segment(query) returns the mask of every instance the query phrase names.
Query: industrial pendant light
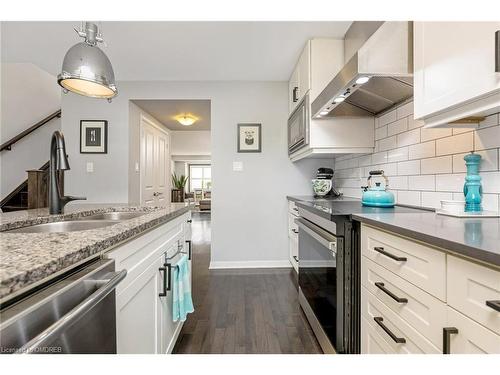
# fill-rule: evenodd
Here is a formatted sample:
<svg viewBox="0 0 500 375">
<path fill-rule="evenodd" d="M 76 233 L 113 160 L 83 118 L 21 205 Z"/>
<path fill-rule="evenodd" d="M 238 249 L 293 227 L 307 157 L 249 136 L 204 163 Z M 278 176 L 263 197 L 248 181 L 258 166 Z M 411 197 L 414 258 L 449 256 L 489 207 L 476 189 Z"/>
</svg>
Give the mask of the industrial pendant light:
<svg viewBox="0 0 500 375">
<path fill-rule="evenodd" d="M 96 24 L 87 21 L 79 30 L 75 30 L 79 36 L 86 40 L 76 44 L 68 50 L 64 58 L 61 72 L 57 77 L 59 86 L 63 87 L 65 94 L 69 91 L 85 96 L 97 98 L 102 98 L 110 100 L 117 95 L 117 89 L 115 83 L 114 72 L 110 61 L 106 55 L 96 44 L 104 41 Z"/>
</svg>

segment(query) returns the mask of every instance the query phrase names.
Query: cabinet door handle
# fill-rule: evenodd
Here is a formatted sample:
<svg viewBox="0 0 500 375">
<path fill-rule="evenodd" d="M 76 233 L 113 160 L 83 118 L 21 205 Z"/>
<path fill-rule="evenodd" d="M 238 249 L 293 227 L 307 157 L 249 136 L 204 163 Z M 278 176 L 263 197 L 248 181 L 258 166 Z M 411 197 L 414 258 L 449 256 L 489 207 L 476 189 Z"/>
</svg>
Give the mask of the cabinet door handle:
<svg viewBox="0 0 500 375">
<path fill-rule="evenodd" d="M 296 234 L 297 234 L 300 232 L 296 229 L 292 229 L 292 232 Z"/>
<path fill-rule="evenodd" d="M 384 255 L 394 260 L 402 262 L 406 262 L 408 258 L 404 257 L 399 257 L 390 253 L 386 251 L 385 251 L 383 247 L 374 247 L 374 250 L 379 253 Z"/>
<path fill-rule="evenodd" d="M 187 223 L 192 223 L 192 219 L 188 219 L 190 220 L 187 220 Z"/>
<path fill-rule="evenodd" d="M 407 303 L 409 299 L 400 297 L 397 296 L 386 288 L 384 283 L 380 282 L 375 282 L 375 286 L 381 290 L 397 302 L 400 303 Z"/>
<path fill-rule="evenodd" d="M 374 321 L 389 335 L 394 342 L 399 343 L 406 343 L 406 339 L 401 337 L 397 337 L 388 327 L 383 324 L 383 317 L 374 317 Z"/>
<path fill-rule="evenodd" d="M 451 334 L 458 334 L 458 329 L 455 327 L 444 327 L 443 330 L 443 354 L 450 354 L 451 350 L 451 346 L 450 339 Z"/>
<path fill-rule="evenodd" d="M 298 263 L 299 261 L 297 256 L 293 256 L 294 260 Z"/>
<path fill-rule="evenodd" d="M 294 103 L 298 101 L 298 89 L 299 89 L 296 85 L 293 89 L 292 94 L 292 99 Z"/>
<path fill-rule="evenodd" d="M 166 286 L 166 291 L 170 291 L 171 289 L 171 283 L 172 265 L 169 263 L 167 263 L 163 265 L 165 266 L 168 273 L 168 276 L 165 278 L 167 279 Z M 165 275 L 166 277 L 166 272 Z"/>
<path fill-rule="evenodd" d="M 486 305 L 494 310 L 498 312 L 500 312 L 500 300 L 489 300 L 491 301 L 486 301 Z"/>
<path fill-rule="evenodd" d="M 191 240 L 187 240 L 185 241 L 188 245 L 188 260 L 191 260 L 192 258 L 192 244 Z"/>
<path fill-rule="evenodd" d="M 495 72 L 500 73 L 500 30 L 499 30 L 495 32 Z"/>
<path fill-rule="evenodd" d="M 164 267 L 160 267 L 158 271 L 163 272 L 163 292 L 159 293 L 159 297 L 166 297 L 167 295 L 167 291 L 170 290 L 170 289 L 167 284 L 167 264 L 164 264 Z"/>
</svg>

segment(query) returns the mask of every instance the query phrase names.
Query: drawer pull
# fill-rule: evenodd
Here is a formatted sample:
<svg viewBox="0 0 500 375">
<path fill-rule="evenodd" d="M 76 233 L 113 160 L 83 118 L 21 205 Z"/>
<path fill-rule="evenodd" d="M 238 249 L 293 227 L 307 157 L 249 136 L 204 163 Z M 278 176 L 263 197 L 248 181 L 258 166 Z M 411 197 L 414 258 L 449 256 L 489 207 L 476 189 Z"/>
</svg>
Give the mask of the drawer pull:
<svg viewBox="0 0 500 375">
<path fill-rule="evenodd" d="M 386 288 L 385 289 L 384 283 L 380 282 L 375 282 L 375 286 L 381 290 L 397 302 L 400 303 L 407 303 L 409 299 L 400 297 L 397 296 Z"/>
<path fill-rule="evenodd" d="M 455 327 L 444 327 L 443 330 L 443 354 L 450 354 L 451 350 L 451 346 L 450 339 L 451 334 L 458 334 L 458 329 Z"/>
<path fill-rule="evenodd" d="M 296 229 L 292 229 L 292 232 L 296 234 L 297 234 L 300 232 Z"/>
<path fill-rule="evenodd" d="M 397 337 L 388 327 L 383 324 L 383 317 L 374 317 L 374 321 L 389 335 L 394 342 L 399 343 L 406 343 L 406 339 L 405 338 Z"/>
<path fill-rule="evenodd" d="M 298 263 L 299 261 L 297 256 L 293 256 L 294 260 Z"/>
<path fill-rule="evenodd" d="M 384 255 L 394 260 L 402 262 L 406 262 L 408 258 L 404 257 L 399 257 L 390 253 L 386 251 L 385 251 L 383 247 L 374 247 L 374 250 L 379 253 Z"/>
<path fill-rule="evenodd" d="M 492 300 L 490 301 L 486 301 L 486 305 L 494 310 L 498 312 L 500 312 L 500 300 Z"/>
</svg>

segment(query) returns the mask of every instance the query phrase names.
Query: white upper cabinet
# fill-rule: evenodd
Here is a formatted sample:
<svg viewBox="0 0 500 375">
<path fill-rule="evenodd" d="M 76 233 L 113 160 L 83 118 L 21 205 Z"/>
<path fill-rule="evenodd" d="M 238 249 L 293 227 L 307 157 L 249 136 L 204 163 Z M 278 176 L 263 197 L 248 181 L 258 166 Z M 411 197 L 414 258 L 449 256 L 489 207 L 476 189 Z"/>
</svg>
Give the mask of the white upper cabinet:
<svg viewBox="0 0 500 375">
<path fill-rule="evenodd" d="M 289 113 L 293 112 L 296 106 L 306 93 L 310 92 L 310 102 L 314 101 L 326 85 L 343 66 L 344 60 L 343 40 L 323 38 L 308 40 L 299 58 L 289 81 Z"/>
<path fill-rule="evenodd" d="M 423 119 L 426 127 L 445 126 L 452 126 L 451 122 L 473 116 L 483 116 L 500 111 L 500 73 L 495 71 L 495 56 L 498 52 L 495 47 L 495 33 L 500 30 L 500 22 L 414 22 L 414 116 L 418 119 Z"/>
</svg>

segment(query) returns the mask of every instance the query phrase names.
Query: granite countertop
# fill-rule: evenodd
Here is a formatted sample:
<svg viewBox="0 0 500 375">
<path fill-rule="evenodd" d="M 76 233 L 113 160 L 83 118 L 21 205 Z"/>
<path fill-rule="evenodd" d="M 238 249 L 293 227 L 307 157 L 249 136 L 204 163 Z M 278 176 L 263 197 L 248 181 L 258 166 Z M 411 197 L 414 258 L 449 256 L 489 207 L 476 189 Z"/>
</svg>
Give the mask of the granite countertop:
<svg viewBox="0 0 500 375">
<path fill-rule="evenodd" d="M 16 292 L 27 290 L 30 285 L 41 281 L 60 271 L 69 269 L 82 261 L 99 255 L 115 245 L 132 238 L 158 225 L 169 221 L 187 212 L 191 207 L 185 203 L 175 203 L 165 207 L 140 207 L 123 204 L 117 205 L 72 204 L 67 206 L 63 215 L 49 215 L 48 208 L 4 213 L 0 213 L 0 301 Z M 114 211 L 138 211 L 146 213 L 135 218 L 118 222 L 112 225 L 96 229 L 59 233 L 11 233 L 3 231 L 32 225 L 78 218 L 104 212 Z"/>
<path fill-rule="evenodd" d="M 359 199 L 350 198 L 332 199 L 317 199 L 311 196 L 292 196 L 287 198 L 296 202 L 298 206 L 311 211 L 330 220 L 336 215 L 347 215 L 358 221 L 415 239 L 443 249 L 449 252 L 459 254 L 500 267 L 500 218 L 461 218 L 439 215 L 431 210 L 397 206 L 393 208 L 382 208 L 364 207 Z"/>
</svg>

